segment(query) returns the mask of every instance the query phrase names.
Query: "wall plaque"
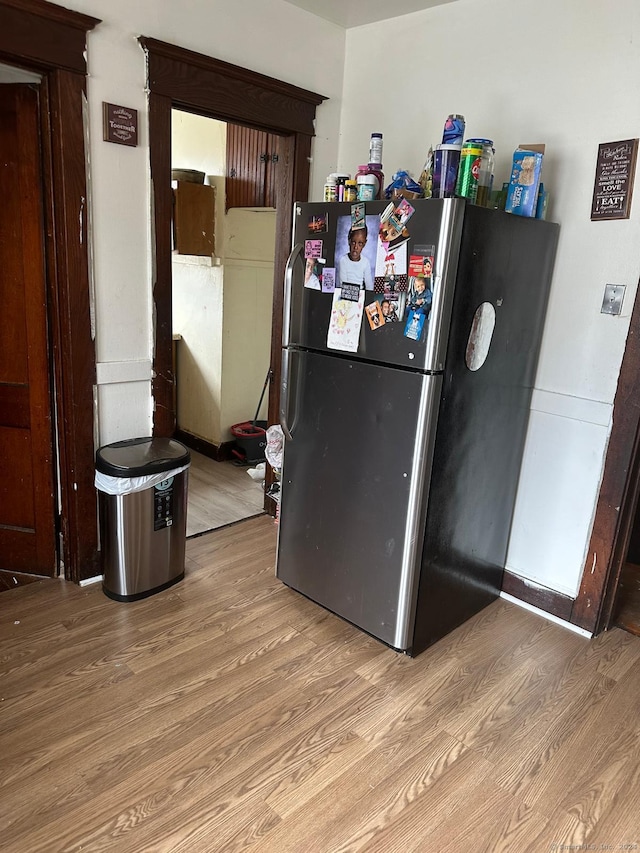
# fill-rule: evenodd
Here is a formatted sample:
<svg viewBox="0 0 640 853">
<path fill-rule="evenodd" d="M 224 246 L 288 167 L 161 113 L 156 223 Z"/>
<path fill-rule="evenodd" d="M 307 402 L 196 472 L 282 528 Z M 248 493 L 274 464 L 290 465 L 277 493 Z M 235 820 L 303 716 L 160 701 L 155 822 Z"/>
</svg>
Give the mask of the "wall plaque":
<svg viewBox="0 0 640 853">
<path fill-rule="evenodd" d="M 591 220 L 629 219 L 638 147 L 638 138 L 627 140 L 600 144 L 598 150 L 591 215 Z"/>
<path fill-rule="evenodd" d="M 137 146 L 138 130 L 138 117 L 137 110 L 103 102 L 103 125 L 104 141 L 131 146 Z"/>
</svg>

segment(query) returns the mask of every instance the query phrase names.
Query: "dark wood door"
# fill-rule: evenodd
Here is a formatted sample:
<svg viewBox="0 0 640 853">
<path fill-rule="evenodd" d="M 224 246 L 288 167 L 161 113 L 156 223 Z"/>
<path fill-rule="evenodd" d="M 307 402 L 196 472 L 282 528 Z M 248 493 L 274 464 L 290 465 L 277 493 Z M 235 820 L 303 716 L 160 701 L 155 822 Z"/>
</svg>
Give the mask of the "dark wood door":
<svg viewBox="0 0 640 853">
<path fill-rule="evenodd" d="M 49 355 L 47 341 L 47 318 L 38 93 L 36 87 L 21 85 L 0 85 L 0 307 L 2 319 L 0 323 L 0 570 L 52 576 L 56 573 L 54 482 Z"/>
</svg>

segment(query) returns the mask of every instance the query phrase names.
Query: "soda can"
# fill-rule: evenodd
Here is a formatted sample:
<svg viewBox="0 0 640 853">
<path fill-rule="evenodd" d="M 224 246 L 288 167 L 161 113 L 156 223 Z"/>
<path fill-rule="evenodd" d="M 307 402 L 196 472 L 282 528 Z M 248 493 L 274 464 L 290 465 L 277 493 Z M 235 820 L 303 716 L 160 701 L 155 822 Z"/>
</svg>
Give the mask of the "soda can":
<svg viewBox="0 0 640 853">
<path fill-rule="evenodd" d="M 461 152 L 455 194 L 459 197 L 475 200 L 481 158 L 483 151 L 482 145 L 473 139 L 464 143 Z"/>
<path fill-rule="evenodd" d="M 445 121 L 442 140 L 442 144 L 449 145 L 455 145 L 462 146 L 464 137 L 465 127 L 465 119 L 463 115 L 455 114 L 450 114 Z"/>
</svg>

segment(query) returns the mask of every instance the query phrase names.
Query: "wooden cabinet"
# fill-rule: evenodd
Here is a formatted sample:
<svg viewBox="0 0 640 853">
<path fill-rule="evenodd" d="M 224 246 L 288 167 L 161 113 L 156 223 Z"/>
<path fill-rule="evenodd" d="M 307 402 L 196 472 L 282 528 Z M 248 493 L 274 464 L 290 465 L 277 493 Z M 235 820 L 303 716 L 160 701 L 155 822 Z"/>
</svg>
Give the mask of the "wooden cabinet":
<svg viewBox="0 0 640 853">
<path fill-rule="evenodd" d="M 215 221 L 215 188 L 208 185 L 192 183 L 187 181 L 177 181 L 177 187 L 174 191 L 174 247 L 179 254 L 206 256 L 212 257 L 215 253 L 214 225 Z"/>
<path fill-rule="evenodd" d="M 281 137 L 275 134 L 228 123 L 227 131 L 226 209 L 234 207 L 276 207 L 276 187 Z"/>
</svg>

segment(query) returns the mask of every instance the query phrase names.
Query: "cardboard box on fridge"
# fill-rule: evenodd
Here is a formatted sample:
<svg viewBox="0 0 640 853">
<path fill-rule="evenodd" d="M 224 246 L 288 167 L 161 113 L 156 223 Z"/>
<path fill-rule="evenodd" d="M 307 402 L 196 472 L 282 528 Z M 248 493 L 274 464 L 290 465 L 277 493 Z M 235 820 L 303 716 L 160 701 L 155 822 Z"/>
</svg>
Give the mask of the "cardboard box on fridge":
<svg viewBox="0 0 640 853">
<path fill-rule="evenodd" d="M 534 145 L 520 145 L 514 153 L 512 167 L 505 208 L 507 212 L 526 217 L 535 217 L 543 158 L 545 146 L 541 144 Z"/>
</svg>

